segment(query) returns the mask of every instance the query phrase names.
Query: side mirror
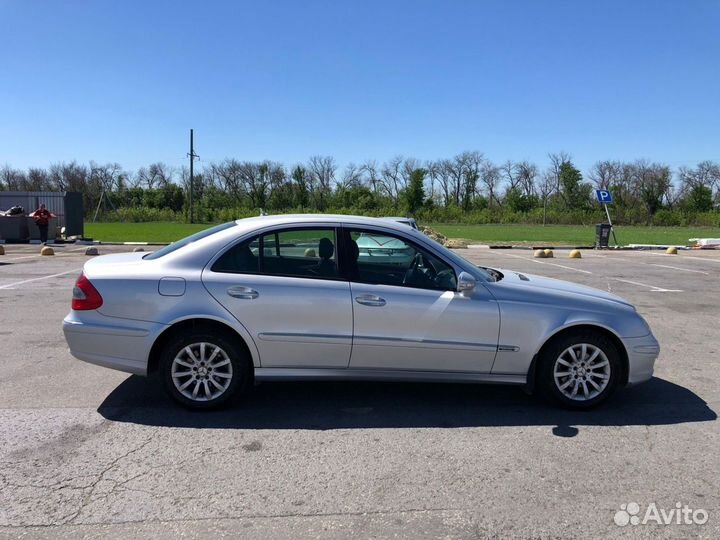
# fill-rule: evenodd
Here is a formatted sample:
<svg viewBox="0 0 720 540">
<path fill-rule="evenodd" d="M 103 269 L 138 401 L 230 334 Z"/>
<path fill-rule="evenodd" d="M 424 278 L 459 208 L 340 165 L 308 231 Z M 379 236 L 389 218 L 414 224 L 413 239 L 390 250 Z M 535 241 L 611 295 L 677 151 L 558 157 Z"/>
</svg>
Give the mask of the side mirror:
<svg viewBox="0 0 720 540">
<path fill-rule="evenodd" d="M 464 271 L 459 273 L 457 287 L 457 292 L 464 296 L 468 297 L 472 296 L 476 286 L 476 279 L 472 275 Z"/>
</svg>

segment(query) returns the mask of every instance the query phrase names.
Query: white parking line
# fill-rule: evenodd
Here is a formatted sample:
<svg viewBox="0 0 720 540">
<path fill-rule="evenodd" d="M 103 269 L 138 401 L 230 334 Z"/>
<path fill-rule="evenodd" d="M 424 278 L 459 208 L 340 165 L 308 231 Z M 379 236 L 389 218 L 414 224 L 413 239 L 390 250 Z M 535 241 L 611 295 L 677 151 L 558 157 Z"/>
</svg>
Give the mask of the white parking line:
<svg viewBox="0 0 720 540">
<path fill-rule="evenodd" d="M 649 289 L 652 292 L 683 292 L 683 290 L 677 289 L 668 289 L 644 283 L 613 277 L 608 277 L 608 279 L 630 284 Z M 589 271 L 580 269 L 546 261 L 541 261 L 514 254 L 501 252 L 502 254 L 507 256 L 531 261 L 540 264 L 546 264 L 582 273 L 593 274 Z M 650 264 L 655 265 L 652 263 L 641 263 L 644 264 Z M 604 258 L 612 258 L 610 257 L 601 256 Z M 694 272 L 700 272 L 698 271 L 690 270 Z M 685 271 L 689 269 L 681 269 Z"/>
<path fill-rule="evenodd" d="M 16 286 L 21 285 L 32 282 L 48 279 L 61 276 L 72 273 L 77 273 L 82 269 L 80 268 L 75 269 L 59 273 L 25 280 L 4 285 L 0 286 L 0 289 L 11 289 Z"/>
<path fill-rule="evenodd" d="M 648 255 L 659 257 L 663 257 L 671 259 L 683 259 L 701 261 L 705 262 L 720 263 L 720 259 L 716 259 L 708 257 L 703 256 L 681 255 L 673 255 L 662 253 L 645 253 Z"/>
<path fill-rule="evenodd" d="M 715 263 L 720 263 L 720 259 L 715 259 L 707 257 L 699 256 L 679 256 L 682 258 L 690 260 L 697 260 L 705 262 L 705 261 Z M 675 257 L 673 256 L 667 255 L 670 257 Z"/>
<path fill-rule="evenodd" d="M 637 259 L 641 256 L 638 254 L 637 256 L 624 258 L 624 257 L 611 256 L 605 255 L 593 255 L 592 257 L 610 260 L 616 260 L 626 262 L 630 262 L 638 264 L 649 265 L 664 268 L 693 273 L 697 273 L 705 275 L 710 275 L 710 273 L 708 272 L 681 267 L 659 264 L 647 262 Z M 677 257 L 672 255 L 651 253 L 645 253 L 645 255 L 650 255 L 672 257 Z M 699 259 L 696 257 L 682 257 L 686 259 Z M 720 262 L 720 261 L 713 260 L 713 262 Z M 703 260 L 710 260 L 708 259 L 700 259 Z"/>
<path fill-rule="evenodd" d="M 36 255 L 31 255 L 19 257 L 16 257 L 8 259 L 3 259 L 5 258 L 0 259 L 0 262 L 7 262 L 25 259 L 33 258 L 41 256 L 38 254 L 34 254 Z"/>
<path fill-rule="evenodd" d="M 658 264 L 650 263 L 644 263 L 646 264 L 658 267 L 677 270 L 682 271 L 707 275 L 711 273 L 702 271 L 667 265 Z"/>
<path fill-rule="evenodd" d="M 651 292 L 683 292 L 682 290 L 674 289 L 666 289 L 652 285 L 647 284 L 639 282 L 612 277 L 609 277 L 609 279 L 639 286 L 649 288 Z"/>
<path fill-rule="evenodd" d="M 593 272 L 563 265 L 555 263 L 551 263 L 546 261 L 535 261 L 533 258 L 533 262 L 535 262 L 539 264 L 545 264 L 562 268 L 574 271 L 588 274 L 592 274 Z"/>
<path fill-rule="evenodd" d="M 539 264 L 545 264 L 577 272 L 588 274 L 592 274 L 591 271 L 584 270 L 555 263 L 544 261 L 539 261 L 534 259 L 529 259 L 525 257 L 508 253 L 501 252 L 501 254 L 521 259 L 526 260 Z"/>
</svg>

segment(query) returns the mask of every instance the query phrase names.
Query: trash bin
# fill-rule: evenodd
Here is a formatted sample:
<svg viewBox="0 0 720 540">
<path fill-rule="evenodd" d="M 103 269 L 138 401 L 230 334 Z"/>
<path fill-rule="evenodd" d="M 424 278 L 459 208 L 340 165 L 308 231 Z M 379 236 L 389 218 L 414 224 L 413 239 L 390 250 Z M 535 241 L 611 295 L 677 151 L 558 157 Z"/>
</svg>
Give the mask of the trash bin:
<svg viewBox="0 0 720 540">
<path fill-rule="evenodd" d="M 596 249 L 599 248 L 608 248 L 609 244 L 609 239 L 611 231 L 611 225 L 602 223 L 603 224 L 596 224 L 596 228 L 595 245 Z"/>
</svg>

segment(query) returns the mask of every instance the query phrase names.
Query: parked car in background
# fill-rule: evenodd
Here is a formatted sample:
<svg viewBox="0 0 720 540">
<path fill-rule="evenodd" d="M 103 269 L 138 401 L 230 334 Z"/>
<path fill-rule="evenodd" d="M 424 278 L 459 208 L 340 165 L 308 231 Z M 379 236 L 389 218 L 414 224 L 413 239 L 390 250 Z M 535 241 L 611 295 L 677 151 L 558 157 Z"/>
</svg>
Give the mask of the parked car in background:
<svg viewBox="0 0 720 540">
<path fill-rule="evenodd" d="M 401 223 L 410 227 L 417 230 L 419 228 L 415 219 L 408 217 L 386 217 L 382 219 L 393 221 L 399 223 Z"/>
<path fill-rule="evenodd" d="M 243 219 L 208 229 L 149 254 L 135 253 L 101 256 L 86 263 L 73 291 L 72 309 L 62 325 L 72 354 L 80 360 L 141 375 L 158 372 L 172 398 L 191 408 L 217 407 L 248 388 L 254 380 L 321 379 L 482 382 L 522 385 L 568 407 L 587 408 L 605 401 L 617 387 L 649 380 L 660 349 L 647 324 L 630 303 L 607 292 L 561 281 L 505 270 L 479 268 L 411 227 L 385 219 L 324 215 L 280 215 Z"/>
</svg>

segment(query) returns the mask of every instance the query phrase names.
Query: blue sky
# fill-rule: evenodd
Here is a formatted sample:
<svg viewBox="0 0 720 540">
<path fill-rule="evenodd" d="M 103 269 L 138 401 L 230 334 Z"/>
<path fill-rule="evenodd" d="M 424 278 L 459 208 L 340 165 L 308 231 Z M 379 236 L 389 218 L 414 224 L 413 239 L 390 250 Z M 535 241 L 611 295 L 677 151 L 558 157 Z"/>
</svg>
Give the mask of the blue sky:
<svg viewBox="0 0 720 540">
<path fill-rule="evenodd" d="M 316 154 L 333 155 L 340 165 L 372 158 L 381 161 L 398 154 L 423 159 L 449 157 L 464 150 L 479 150 L 494 161 L 529 159 L 545 166 L 547 152 L 565 150 L 584 171 L 597 160 L 647 158 L 678 166 L 720 156 L 720 0 L 662 1 L 260 1 L 66 1 L 0 0 L 0 162 L 23 168 L 63 161 L 117 161 L 130 170 L 160 160 L 177 167 L 186 163 L 188 128 L 194 128 L 201 164 L 229 157 L 252 160 L 270 159 L 292 164 Z"/>
</svg>

